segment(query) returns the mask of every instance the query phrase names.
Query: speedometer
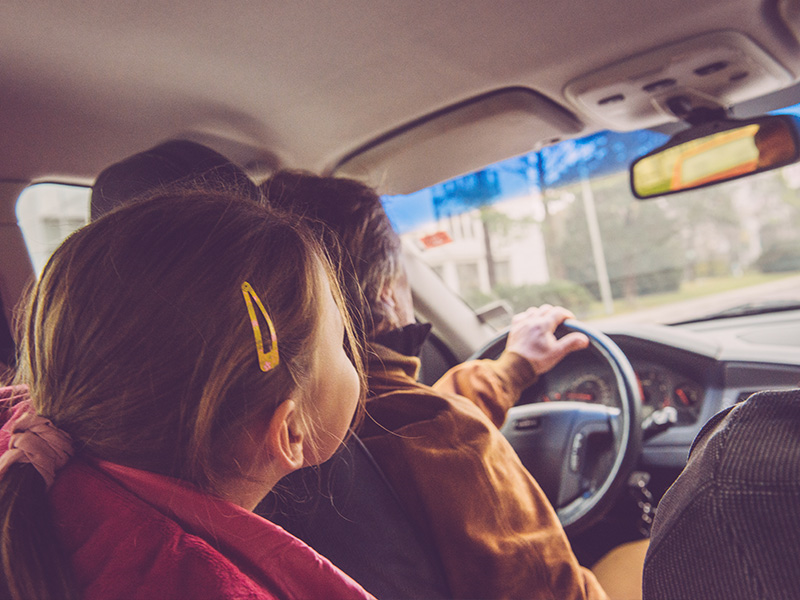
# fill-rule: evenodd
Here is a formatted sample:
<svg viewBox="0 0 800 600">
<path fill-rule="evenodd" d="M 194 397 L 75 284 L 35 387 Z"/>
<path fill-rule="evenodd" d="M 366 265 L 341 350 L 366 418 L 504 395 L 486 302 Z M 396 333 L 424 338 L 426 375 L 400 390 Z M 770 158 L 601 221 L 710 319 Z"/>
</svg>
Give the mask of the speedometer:
<svg viewBox="0 0 800 600">
<path fill-rule="evenodd" d="M 571 387 L 562 394 L 562 400 L 587 402 L 604 404 L 611 406 L 615 405 L 612 393 L 612 388 L 602 377 L 592 374 L 588 374 L 576 379 Z"/>
<path fill-rule="evenodd" d="M 520 403 L 549 402 L 567 401 L 600 404 L 619 408 L 621 401 L 614 372 L 593 355 L 578 352 L 565 358 L 551 370 L 541 376 L 538 382 L 526 391 L 520 399 Z"/>
</svg>

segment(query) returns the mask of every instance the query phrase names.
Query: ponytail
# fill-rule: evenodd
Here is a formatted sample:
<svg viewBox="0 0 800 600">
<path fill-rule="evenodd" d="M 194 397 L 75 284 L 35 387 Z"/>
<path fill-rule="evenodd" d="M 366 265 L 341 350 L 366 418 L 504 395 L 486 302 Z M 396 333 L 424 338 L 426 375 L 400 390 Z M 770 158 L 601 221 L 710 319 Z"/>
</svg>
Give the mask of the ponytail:
<svg viewBox="0 0 800 600">
<path fill-rule="evenodd" d="M 0 397 L 4 406 L 4 424 L 0 431 L 0 444 L 5 447 L 0 459 L 0 553 L 5 584 L 0 588 L 0 597 L 12 600 L 77 598 L 72 578 L 71 564 L 61 548 L 52 519 L 47 492 L 56 471 L 64 465 L 72 454 L 72 444 L 67 435 L 53 426 L 50 421 L 37 415 L 31 404 L 25 387 L 16 386 L 0 389 Z"/>
<path fill-rule="evenodd" d="M 0 597 L 11 600 L 62 600 L 77 599 L 70 562 L 61 548 L 51 516 L 46 493 L 46 486 L 42 477 L 31 464 L 21 463 L 12 465 L 0 479 L 0 523 L 2 538 L 0 542 L 0 555 L 4 577 L 3 585 L 0 589 Z"/>
</svg>

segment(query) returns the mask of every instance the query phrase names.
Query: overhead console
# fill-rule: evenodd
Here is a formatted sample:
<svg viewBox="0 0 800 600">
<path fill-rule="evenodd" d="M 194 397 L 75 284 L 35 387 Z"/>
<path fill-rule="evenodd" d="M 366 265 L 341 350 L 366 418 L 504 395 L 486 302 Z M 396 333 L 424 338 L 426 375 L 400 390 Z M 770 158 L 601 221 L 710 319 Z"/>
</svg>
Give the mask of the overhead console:
<svg viewBox="0 0 800 600">
<path fill-rule="evenodd" d="M 793 76 L 780 63 L 748 37 L 736 31 L 719 31 L 691 38 L 631 57 L 571 81 L 564 89 L 565 96 L 583 113 L 617 131 L 627 131 L 651 127 L 678 120 L 675 111 L 676 103 L 713 108 L 726 107 L 784 88 L 793 82 Z"/>
</svg>

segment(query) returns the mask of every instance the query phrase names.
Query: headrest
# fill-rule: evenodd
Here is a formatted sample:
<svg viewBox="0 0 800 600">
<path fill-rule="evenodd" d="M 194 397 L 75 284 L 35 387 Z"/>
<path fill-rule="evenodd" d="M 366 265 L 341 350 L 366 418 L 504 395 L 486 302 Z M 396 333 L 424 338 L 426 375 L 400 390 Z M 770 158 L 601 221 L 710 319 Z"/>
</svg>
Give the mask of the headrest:
<svg viewBox="0 0 800 600">
<path fill-rule="evenodd" d="M 237 191 L 246 197 L 258 201 L 261 195 L 257 187 L 244 171 L 222 155 L 201 144 L 184 140 L 178 140 L 164 143 L 129 157 L 104 169 L 97 178 L 92 190 L 91 203 L 91 218 L 95 219 L 117 207 L 154 192 L 159 188 L 175 184 L 191 186 L 199 185 L 207 189 L 216 189 L 222 191 Z"/>
</svg>

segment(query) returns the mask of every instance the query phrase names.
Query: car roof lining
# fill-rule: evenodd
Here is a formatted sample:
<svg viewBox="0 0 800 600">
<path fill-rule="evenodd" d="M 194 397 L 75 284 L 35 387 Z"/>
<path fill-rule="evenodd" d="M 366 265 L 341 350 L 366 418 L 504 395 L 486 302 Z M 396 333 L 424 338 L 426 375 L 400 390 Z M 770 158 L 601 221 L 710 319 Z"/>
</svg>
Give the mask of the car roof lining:
<svg viewBox="0 0 800 600">
<path fill-rule="evenodd" d="M 603 126 L 564 97 L 565 83 L 627 57 L 697 34 L 722 29 L 741 30 L 793 74 L 800 73 L 798 45 L 778 20 L 774 2 L 696 0 L 689 11 L 682 0 L 634 3 L 618 0 L 589 5 L 574 0 L 548 4 L 546 10 L 522 1 L 498 5 L 490 0 L 444 0 L 434 4 L 421 0 L 398 3 L 364 0 L 310 7 L 304 3 L 237 3 L 236 8 L 210 0 L 142 1 L 135 5 L 89 0 L 78 10 L 62 3 L 4 3 L 0 8 L 0 45 L 5 59 L 0 66 L 0 126 L 9 142 L 0 147 L 0 179 L 34 181 L 47 179 L 88 184 L 108 164 L 169 139 L 188 139 L 205 143 L 259 174 L 280 167 L 327 171 L 352 151 L 459 100 L 510 87 L 528 87 L 577 116 L 589 134 Z M 449 176 L 458 166 L 441 159 L 442 172 Z"/>
</svg>

